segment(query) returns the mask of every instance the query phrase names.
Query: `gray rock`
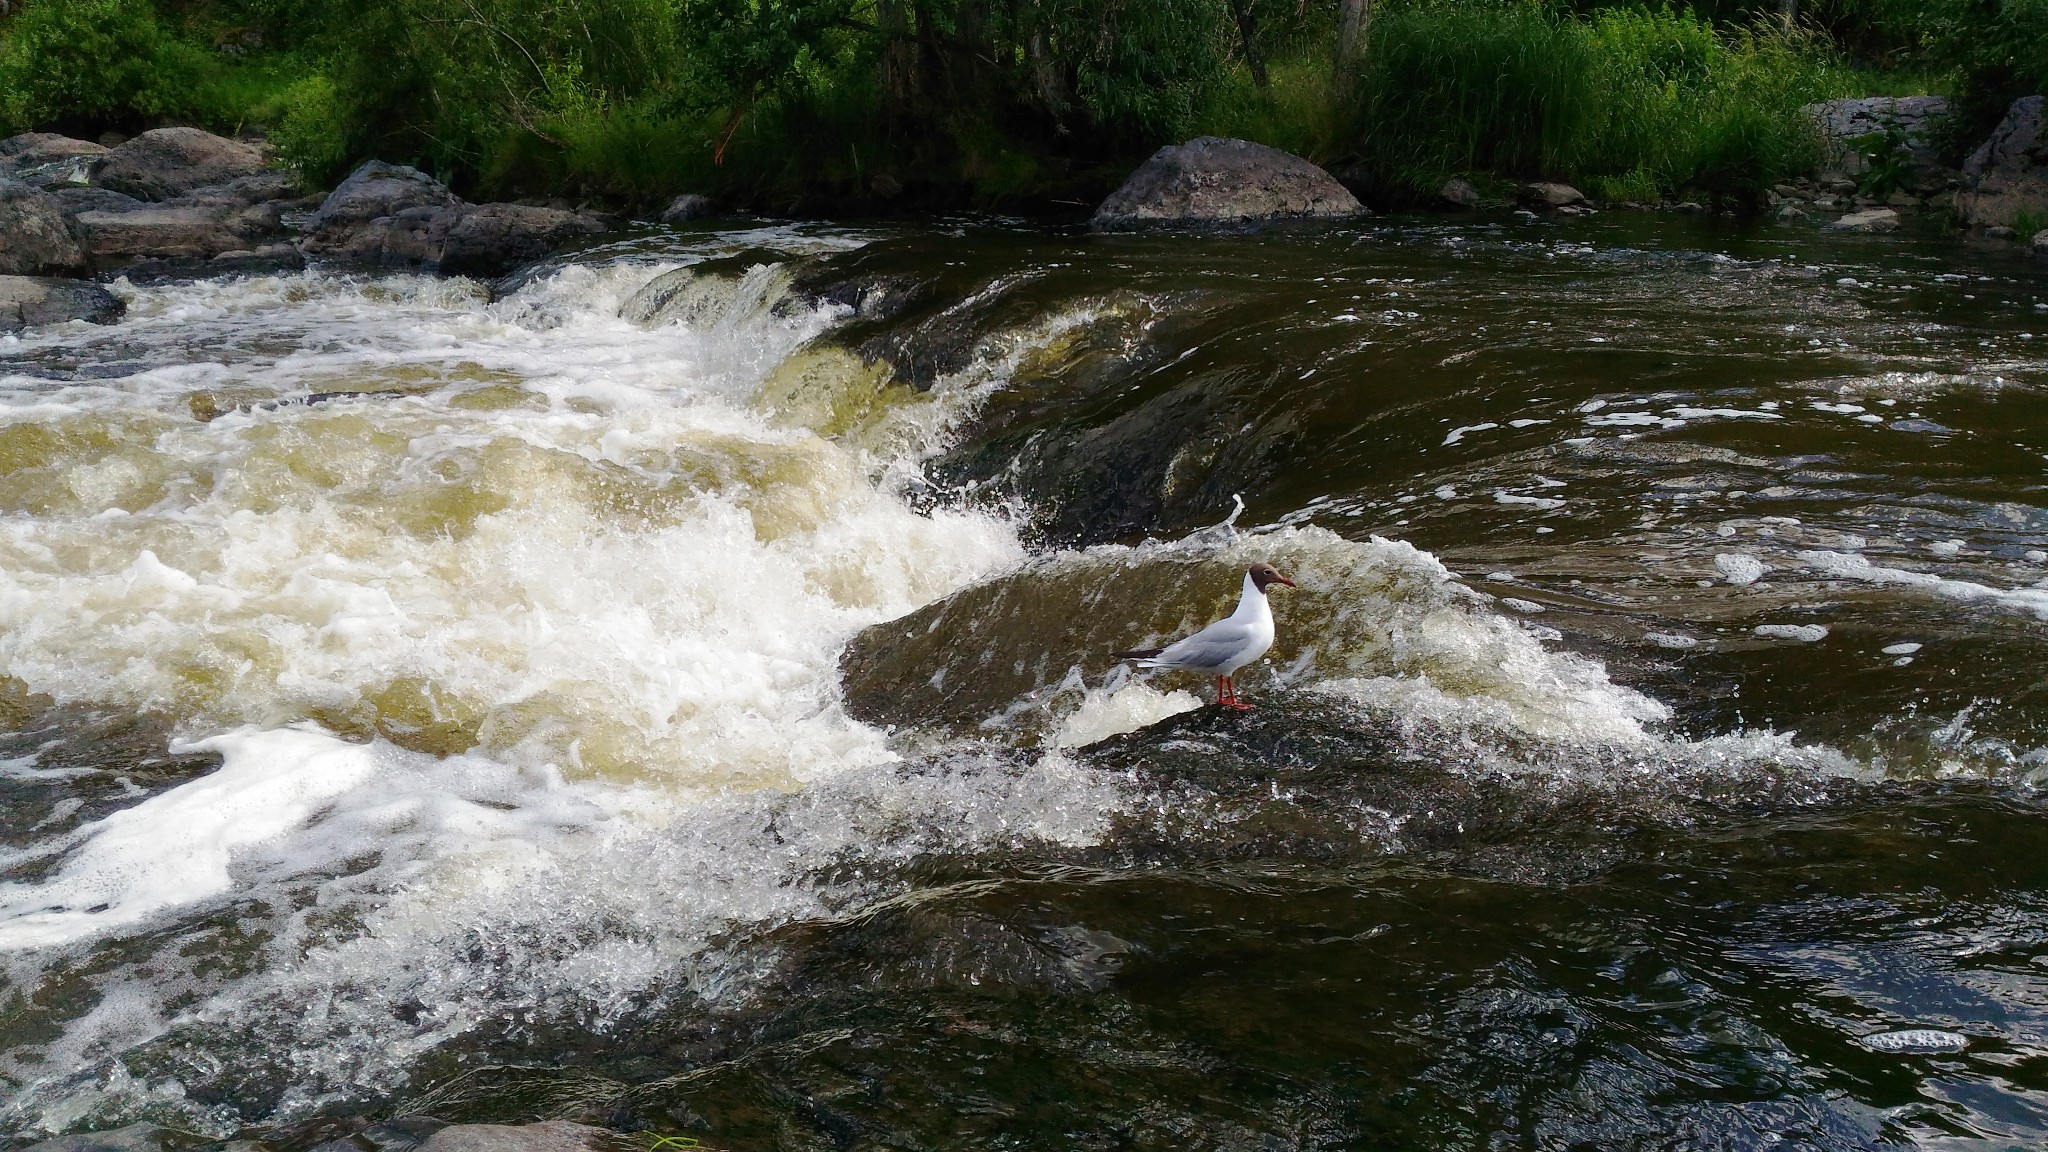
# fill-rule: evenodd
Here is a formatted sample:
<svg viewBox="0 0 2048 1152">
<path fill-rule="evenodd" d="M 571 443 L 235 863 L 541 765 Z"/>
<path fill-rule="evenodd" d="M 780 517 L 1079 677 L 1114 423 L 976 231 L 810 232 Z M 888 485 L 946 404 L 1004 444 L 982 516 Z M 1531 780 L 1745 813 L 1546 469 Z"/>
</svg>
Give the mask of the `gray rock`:
<svg viewBox="0 0 2048 1152">
<path fill-rule="evenodd" d="M 305 265 L 305 258 L 292 244 L 279 242 L 253 248 L 227 251 L 210 258 L 147 258 L 124 266 L 120 271 L 130 282 L 138 285 L 168 282 L 180 282 L 236 275 L 265 275 L 302 270 Z"/>
<path fill-rule="evenodd" d="M 2048 125 L 2044 97 L 2037 95 L 2014 100 L 2003 120 L 1986 140 L 1963 162 L 1962 187 L 1955 198 L 1958 214 L 1966 225 L 2010 225 L 2023 213 L 2038 219 L 2048 215 Z"/>
<path fill-rule="evenodd" d="M 568 241 L 609 231 L 613 225 L 609 219 L 594 214 L 510 204 L 488 204 L 466 210 L 448 230 L 437 268 L 444 274 L 484 277 L 500 276 L 516 266 L 539 259 Z"/>
<path fill-rule="evenodd" d="M 120 1129 L 61 1136 L 32 1145 L 22 1152 L 169 1152 L 176 1149 L 196 1147 L 210 1142 L 201 1137 L 145 1123 L 138 1123 Z M 0 305 L 0 317 L 4 317 L 4 305 Z"/>
<path fill-rule="evenodd" d="M 96 185 L 149 200 L 164 201 L 262 172 L 267 165 L 263 151 L 254 145 L 213 135 L 197 128 L 176 127 L 150 130 L 116 147 L 104 158 L 93 178 Z"/>
<path fill-rule="evenodd" d="M 395 217 L 408 210 L 419 208 L 451 208 L 462 203 L 447 187 L 416 169 L 372 160 L 363 164 L 324 199 L 307 224 L 309 252 L 337 251 L 349 246 L 353 232 L 375 220 Z"/>
<path fill-rule="evenodd" d="M 1861 233 L 1883 233 L 1897 231 L 1900 221 L 1897 211 L 1887 208 L 1873 208 L 1848 214 L 1824 226 L 1825 231 Z"/>
<path fill-rule="evenodd" d="M 1458 207 L 1469 209 L 1477 208 L 1481 202 L 1481 195 L 1470 182 L 1461 178 L 1455 178 L 1448 181 L 1439 192 L 1439 197 L 1444 201 Z"/>
<path fill-rule="evenodd" d="M 0 274 L 15 275 L 84 271 L 86 265 L 85 254 L 67 226 L 63 204 L 50 194 L 16 181 L 0 180 Z"/>
<path fill-rule="evenodd" d="M 609 1130 L 563 1121 L 548 1121 L 520 1126 L 479 1124 L 447 1126 L 432 1133 L 419 1147 L 419 1152 L 596 1152 L 622 1143 Z"/>
<path fill-rule="evenodd" d="M 1676 204 L 1672 210 L 1683 215 L 1706 215 L 1706 208 L 1697 202 L 1687 201 Z"/>
<path fill-rule="evenodd" d="M 1091 224 L 1098 231 L 1235 227 L 1288 219 L 1341 219 L 1367 214 L 1356 198 L 1329 174 L 1300 157 L 1248 141 L 1201 136 L 1182 145 L 1162 147 L 1098 207 Z"/>
<path fill-rule="evenodd" d="M 317 245 L 310 237 L 304 249 L 310 254 L 326 254 L 347 262 L 426 271 L 438 270 L 448 233 L 464 212 L 462 207 L 420 206 L 405 209 L 390 216 L 378 218 L 352 228 L 340 244 Z M 321 235 L 333 236 L 331 229 Z"/>
<path fill-rule="evenodd" d="M 2000 225 L 1983 228 L 1981 235 L 1987 239 L 2010 240 L 2015 239 L 2017 234 L 2014 228 Z"/>
<path fill-rule="evenodd" d="M 1520 191 L 1520 197 L 1526 203 L 1555 209 L 1584 203 L 1586 198 L 1579 190 L 1567 184 L 1548 182 L 1536 182 L 1523 185 Z"/>
<path fill-rule="evenodd" d="M 1877 97 L 1835 100 L 1807 106 L 1803 110 L 1821 132 L 1829 147 L 1829 162 L 1841 168 L 1845 176 L 1861 173 L 1869 162 L 1850 142 L 1897 129 L 1909 154 L 1904 178 L 1910 186 L 1924 189 L 1938 187 L 1944 177 L 1932 129 L 1950 113 L 1947 101 L 1939 96 Z"/>
<path fill-rule="evenodd" d="M 713 203 L 709 197 L 697 194 L 683 194 L 674 198 L 660 216 L 661 222 L 672 224 L 685 222 L 710 215 L 713 210 Z"/>
<path fill-rule="evenodd" d="M 1517 209 L 1511 213 L 1511 217 L 1520 223 L 1527 224 L 1535 223 L 1539 218 L 1535 213 L 1526 209 Z"/>
<path fill-rule="evenodd" d="M 1786 202 L 1779 206 L 1775 214 L 1777 219 L 1789 222 L 1808 218 L 1808 213 L 1794 203 Z"/>
<path fill-rule="evenodd" d="M 66 217 L 74 217 L 82 212 L 95 211 L 121 212 L 134 210 L 148 206 L 146 202 L 127 195 L 106 189 L 87 187 L 60 187 L 49 191 L 49 195 L 60 204 Z"/>
<path fill-rule="evenodd" d="M 2032 236 L 2030 243 L 2030 249 L 2036 255 L 2048 257 L 2048 229 L 2043 229 Z"/>
<path fill-rule="evenodd" d="M 153 205 L 125 212 L 87 211 L 74 217 L 74 229 L 88 257 L 96 267 L 112 267 L 141 257 L 204 258 L 247 247 L 247 240 L 213 212 L 201 208 Z"/>
<path fill-rule="evenodd" d="M 200 202 L 233 203 L 239 205 L 252 205 L 293 199 L 297 192 L 296 182 L 284 173 L 272 169 L 218 184 L 202 187 L 176 199 L 179 203 Z"/>
<path fill-rule="evenodd" d="M 51 133 L 25 133 L 0 142 L 0 177 L 10 178 L 45 189 L 85 185 L 89 180 L 93 169 L 108 150 L 100 145 Z"/>
</svg>

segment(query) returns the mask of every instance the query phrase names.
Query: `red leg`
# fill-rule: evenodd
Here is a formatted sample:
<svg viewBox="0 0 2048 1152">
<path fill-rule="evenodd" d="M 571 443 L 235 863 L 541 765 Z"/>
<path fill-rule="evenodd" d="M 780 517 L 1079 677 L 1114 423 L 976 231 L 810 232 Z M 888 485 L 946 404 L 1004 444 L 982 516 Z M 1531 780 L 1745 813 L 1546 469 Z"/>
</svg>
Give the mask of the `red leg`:
<svg viewBox="0 0 2048 1152">
<path fill-rule="evenodd" d="M 1239 698 L 1236 691 L 1233 677 L 1222 677 L 1221 682 L 1227 689 L 1227 698 L 1220 698 L 1219 703 L 1224 707 L 1234 711 L 1252 711 L 1252 706 L 1245 703 Z"/>
</svg>

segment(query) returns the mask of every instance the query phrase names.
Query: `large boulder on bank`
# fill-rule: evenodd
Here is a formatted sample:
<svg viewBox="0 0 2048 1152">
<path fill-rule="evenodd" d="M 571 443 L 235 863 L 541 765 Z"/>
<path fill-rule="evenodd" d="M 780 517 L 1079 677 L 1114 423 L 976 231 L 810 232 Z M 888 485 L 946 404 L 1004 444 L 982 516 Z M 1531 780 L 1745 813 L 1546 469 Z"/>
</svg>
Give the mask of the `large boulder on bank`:
<svg viewBox="0 0 2048 1152">
<path fill-rule="evenodd" d="M 1534 182 L 1523 185 L 1519 190 L 1520 199 L 1525 203 L 1551 209 L 1583 205 L 1586 201 L 1584 194 L 1571 185 L 1554 182 Z"/>
<path fill-rule="evenodd" d="M 326 244 L 316 244 L 310 237 L 304 248 L 309 252 L 329 255 L 349 263 L 425 271 L 438 271 L 449 231 L 462 216 L 462 207 L 416 206 L 351 227 L 344 234 L 329 233 Z"/>
<path fill-rule="evenodd" d="M 463 203 L 444 185 L 416 169 L 372 160 L 363 164 L 328 195 L 307 223 L 307 251 L 318 253 L 346 248 L 357 230 L 375 220 L 394 217 L 409 210 L 422 208 L 445 209 Z"/>
<path fill-rule="evenodd" d="M 609 231 L 613 224 L 607 218 L 588 213 L 513 204 L 488 204 L 469 209 L 450 227 L 438 264 L 443 274 L 488 277 L 499 276 L 520 265 L 540 259 L 568 241 Z"/>
<path fill-rule="evenodd" d="M 1927 191 L 1942 185 L 1947 175 L 1942 168 L 1932 129 L 1949 114 L 1949 103 L 1939 95 L 1904 97 L 1874 97 L 1828 101 L 1805 106 L 1803 110 L 1828 144 L 1831 165 L 1852 176 L 1866 169 L 1868 160 L 1857 142 L 1896 133 L 1907 153 L 1904 177 L 1908 186 Z"/>
<path fill-rule="evenodd" d="M 89 180 L 93 169 L 109 151 L 103 145 L 50 133 L 24 133 L 0 142 L 0 177 L 12 178 L 42 188 L 85 185 Z"/>
<path fill-rule="evenodd" d="M 97 185 L 148 200 L 164 201 L 263 172 L 267 166 L 264 152 L 254 145 L 214 135 L 196 128 L 178 127 L 149 130 L 109 151 L 93 177 Z"/>
<path fill-rule="evenodd" d="M 86 281 L 36 277 L 0 276 L 0 333 L 17 331 L 25 327 L 79 320 L 102 324 L 112 323 L 124 315 L 125 305 L 104 288 Z"/>
<path fill-rule="evenodd" d="M 85 255 L 68 228 L 62 202 L 49 194 L 21 182 L 0 179 L 0 274 L 13 275 L 55 274 L 85 270 Z"/>
<path fill-rule="evenodd" d="M 1243 227 L 1287 219 L 1339 219 L 1366 214 L 1356 197 L 1322 169 L 1296 156 L 1249 141 L 1201 136 L 1182 145 L 1162 147 L 1099 206 L 1091 225 L 1099 231 Z"/>
<path fill-rule="evenodd" d="M 2037 220 L 2048 216 L 2048 122 L 2048 100 L 2038 94 L 2016 100 L 1995 130 L 1963 163 L 1963 186 L 1956 199 L 1957 210 L 1964 223 L 1979 226 L 2011 226 L 2023 213 Z"/>
</svg>

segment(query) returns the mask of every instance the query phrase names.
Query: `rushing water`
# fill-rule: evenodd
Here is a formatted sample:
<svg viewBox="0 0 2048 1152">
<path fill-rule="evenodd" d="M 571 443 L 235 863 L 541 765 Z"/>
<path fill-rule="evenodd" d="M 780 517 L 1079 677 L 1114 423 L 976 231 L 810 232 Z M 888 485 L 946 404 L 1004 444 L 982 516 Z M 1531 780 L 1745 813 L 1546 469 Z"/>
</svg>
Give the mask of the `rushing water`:
<svg viewBox="0 0 2048 1152">
<path fill-rule="evenodd" d="M 584 251 L 505 286 L 329 273 L 131 289 L 126 321 L 0 338 L 0 1129 L 24 1138 L 150 1119 L 219 1138 L 254 1125 L 286 1152 L 333 1134 L 321 1117 L 579 1118 L 743 1148 L 2021 1148 L 2048 1143 L 2048 504 L 2048 269 L 1934 232 L 1875 238 L 1612 215 L 1525 227 L 1415 220 L 1233 237 L 1110 237 L 983 223 L 660 232 Z M 1106 657 L 1227 609 L 1246 563 L 1283 566 L 1275 651 L 1240 682 L 1262 709 L 1241 718 L 1198 706 L 1208 685 L 1118 670 Z"/>
</svg>

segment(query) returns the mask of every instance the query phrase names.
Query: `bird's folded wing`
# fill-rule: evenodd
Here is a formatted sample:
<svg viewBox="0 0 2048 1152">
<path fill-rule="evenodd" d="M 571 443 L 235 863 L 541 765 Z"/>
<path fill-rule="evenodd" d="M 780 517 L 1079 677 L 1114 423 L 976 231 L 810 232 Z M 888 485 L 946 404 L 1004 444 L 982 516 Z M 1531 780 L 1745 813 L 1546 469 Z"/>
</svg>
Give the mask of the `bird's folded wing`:
<svg viewBox="0 0 2048 1152">
<path fill-rule="evenodd" d="M 1164 649 L 1151 661 L 1155 666 L 1202 669 L 1220 667 L 1226 664 L 1249 643 L 1251 630 L 1246 624 L 1227 619 L 1218 621 Z"/>
</svg>

